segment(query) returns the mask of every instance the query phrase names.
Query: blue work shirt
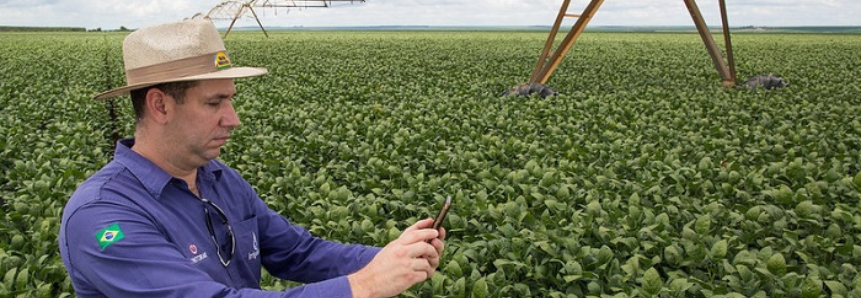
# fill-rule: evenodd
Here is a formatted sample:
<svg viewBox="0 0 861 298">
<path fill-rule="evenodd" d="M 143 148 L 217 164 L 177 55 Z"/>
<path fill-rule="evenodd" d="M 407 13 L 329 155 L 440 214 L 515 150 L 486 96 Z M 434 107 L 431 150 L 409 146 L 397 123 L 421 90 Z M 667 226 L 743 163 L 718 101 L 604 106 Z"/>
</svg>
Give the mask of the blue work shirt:
<svg viewBox="0 0 861 298">
<path fill-rule="evenodd" d="M 359 270 L 372 260 L 380 248 L 341 244 L 316 238 L 267 207 L 248 183 L 234 170 L 215 160 L 198 169 L 197 180 L 200 197 L 193 194 L 183 180 L 174 177 L 132 150 L 134 139 L 118 142 L 113 160 L 79 186 L 64 209 L 59 238 L 61 255 L 78 297 L 353 297 L 346 275 Z M 261 266 L 274 276 L 307 284 L 282 292 L 266 292 L 259 289 Z M 235 237 L 235 250 L 226 268 L 220 260 L 212 234 L 217 238 L 225 258 L 230 250 L 229 224 Z M 226 225 L 215 208 L 204 203 L 201 198 L 209 200 L 222 209 L 228 219 Z M 204 208 L 208 208 L 213 233 L 209 232 Z"/>
</svg>

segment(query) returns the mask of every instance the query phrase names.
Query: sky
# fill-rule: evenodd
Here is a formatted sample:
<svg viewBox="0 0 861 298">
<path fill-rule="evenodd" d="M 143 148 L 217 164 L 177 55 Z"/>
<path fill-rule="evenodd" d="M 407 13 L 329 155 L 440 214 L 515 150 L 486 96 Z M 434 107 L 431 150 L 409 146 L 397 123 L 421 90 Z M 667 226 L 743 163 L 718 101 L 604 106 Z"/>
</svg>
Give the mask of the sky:
<svg viewBox="0 0 861 298">
<path fill-rule="evenodd" d="M 363 3 L 337 5 L 331 8 L 278 9 L 264 8 L 255 9 L 265 27 L 403 26 L 552 26 L 563 0 L 368 0 Z M 133 29 L 153 24 L 176 21 L 201 13 L 205 14 L 222 0 L 0 0 L 0 26 L 36 26 L 116 29 L 122 26 Z M 786 27 L 791 26 L 861 26 L 861 0 L 725 0 L 731 27 L 748 26 Z M 691 18 L 682 0 L 605 0 L 588 26 L 693 26 Z M 720 27 L 718 0 L 699 1 L 698 5 L 708 24 L 713 27 Z M 567 12 L 580 14 L 589 0 L 573 0 Z M 248 15 L 237 22 L 237 26 L 256 26 L 255 20 Z M 225 28 L 230 24 L 229 20 L 215 20 L 216 26 Z M 574 18 L 568 18 L 564 23 L 566 27 L 574 24 Z"/>
</svg>

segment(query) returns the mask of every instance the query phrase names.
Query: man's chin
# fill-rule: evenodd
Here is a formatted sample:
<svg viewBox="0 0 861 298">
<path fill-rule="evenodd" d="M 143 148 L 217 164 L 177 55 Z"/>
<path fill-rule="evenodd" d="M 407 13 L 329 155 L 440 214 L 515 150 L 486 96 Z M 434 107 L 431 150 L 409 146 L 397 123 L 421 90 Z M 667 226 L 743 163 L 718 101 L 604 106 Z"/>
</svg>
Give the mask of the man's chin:
<svg viewBox="0 0 861 298">
<path fill-rule="evenodd" d="M 207 152 L 207 156 L 206 156 L 208 160 L 212 160 L 218 158 L 220 155 L 220 147 L 216 147 L 216 148 Z"/>
<path fill-rule="evenodd" d="M 200 161 L 204 164 L 208 163 L 210 161 L 219 157 L 221 152 L 220 150 L 220 146 L 218 147 L 214 147 L 202 152 L 198 155 L 202 160 Z"/>
</svg>

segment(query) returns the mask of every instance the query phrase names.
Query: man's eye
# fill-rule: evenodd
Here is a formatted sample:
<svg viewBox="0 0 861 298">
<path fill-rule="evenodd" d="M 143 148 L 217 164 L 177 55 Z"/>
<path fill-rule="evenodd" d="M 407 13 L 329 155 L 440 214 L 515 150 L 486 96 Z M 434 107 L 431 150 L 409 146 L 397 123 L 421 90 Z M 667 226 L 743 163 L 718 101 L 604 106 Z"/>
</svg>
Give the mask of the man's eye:
<svg viewBox="0 0 861 298">
<path fill-rule="evenodd" d="M 219 105 L 221 103 L 219 102 L 209 102 L 207 103 L 209 106 L 213 106 L 214 107 Z"/>
</svg>

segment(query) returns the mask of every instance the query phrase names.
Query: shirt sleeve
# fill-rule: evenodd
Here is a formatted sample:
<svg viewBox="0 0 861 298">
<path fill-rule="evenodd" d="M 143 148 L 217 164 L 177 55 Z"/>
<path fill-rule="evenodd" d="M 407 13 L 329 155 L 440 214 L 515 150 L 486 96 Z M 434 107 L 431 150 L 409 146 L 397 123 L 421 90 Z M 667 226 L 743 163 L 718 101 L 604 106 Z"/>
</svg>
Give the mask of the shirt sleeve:
<svg viewBox="0 0 861 298">
<path fill-rule="evenodd" d="M 91 288 L 83 289 L 76 294 L 80 297 L 265 297 L 351 297 L 352 293 L 346 277 L 331 278 L 291 289 L 285 292 L 268 292 L 257 289 L 234 289 L 213 280 L 208 274 L 197 268 L 181 254 L 178 247 L 170 242 L 156 224 L 144 213 L 133 207 L 114 202 L 101 200 L 86 204 L 72 211 L 64 228 L 71 275 L 86 281 Z M 272 228 L 285 228 L 275 224 Z M 329 252 L 338 250 L 328 248 Z M 305 266 L 309 269 L 315 266 Z"/>
<path fill-rule="evenodd" d="M 334 278 L 342 277 L 355 272 L 367 265 L 379 252 L 381 248 L 352 244 L 343 244 L 326 240 L 313 236 L 303 228 L 292 224 L 283 216 L 268 208 L 263 201 L 259 199 L 254 193 L 258 218 L 258 225 L 261 236 L 261 250 L 262 264 L 267 271 L 274 276 L 285 279 L 307 283 L 312 283 Z"/>
</svg>

